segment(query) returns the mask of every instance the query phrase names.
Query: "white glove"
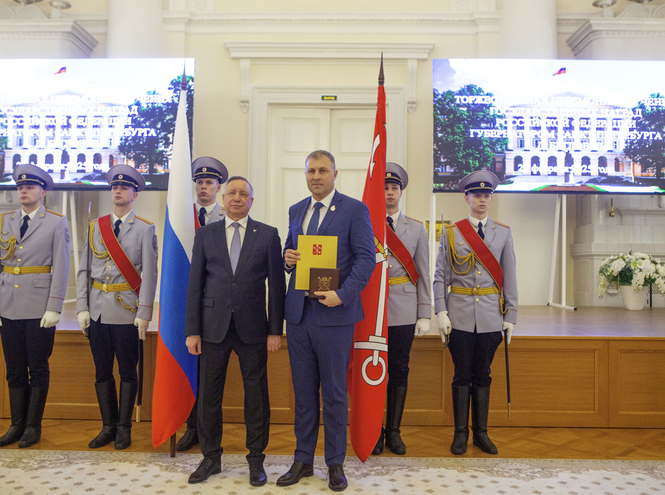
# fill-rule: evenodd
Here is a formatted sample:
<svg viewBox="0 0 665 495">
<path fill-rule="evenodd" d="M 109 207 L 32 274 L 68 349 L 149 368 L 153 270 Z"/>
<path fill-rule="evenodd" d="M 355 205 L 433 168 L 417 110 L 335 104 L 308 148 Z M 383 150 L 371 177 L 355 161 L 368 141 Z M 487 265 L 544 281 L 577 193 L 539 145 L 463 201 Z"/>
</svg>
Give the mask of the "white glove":
<svg viewBox="0 0 665 495">
<path fill-rule="evenodd" d="M 510 344 L 512 332 L 514 327 L 513 323 L 503 321 L 503 330 L 505 333 L 505 341 L 506 345 Z"/>
<path fill-rule="evenodd" d="M 40 327 L 47 328 L 53 327 L 59 322 L 60 318 L 60 313 L 54 311 L 50 311 L 46 310 L 42 318 L 40 323 Z"/>
<path fill-rule="evenodd" d="M 452 328 L 452 324 L 448 316 L 448 311 L 442 311 L 437 314 L 438 317 L 439 331 L 443 343 L 446 341 L 446 337 L 451 333 Z"/>
<path fill-rule="evenodd" d="M 90 325 L 90 315 L 89 311 L 82 311 L 77 314 L 79 325 L 83 333 L 87 338 L 88 336 L 88 329 Z"/>
<path fill-rule="evenodd" d="M 415 330 L 414 335 L 417 336 L 421 336 L 428 333 L 430 329 L 430 320 L 427 318 L 418 318 L 415 326 Z"/>
<path fill-rule="evenodd" d="M 2 321 L 0 318 L 0 328 L 2 325 Z"/>
<path fill-rule="evenodd" d="M 146 332 L 148 328 L 149 322 L 148 320 L 142 319 L 137 317 L 134 321 L 134 325 L 138 328 L 139 338 L 141 340 L 145 340 L 146 336 Z"/>
</svg>

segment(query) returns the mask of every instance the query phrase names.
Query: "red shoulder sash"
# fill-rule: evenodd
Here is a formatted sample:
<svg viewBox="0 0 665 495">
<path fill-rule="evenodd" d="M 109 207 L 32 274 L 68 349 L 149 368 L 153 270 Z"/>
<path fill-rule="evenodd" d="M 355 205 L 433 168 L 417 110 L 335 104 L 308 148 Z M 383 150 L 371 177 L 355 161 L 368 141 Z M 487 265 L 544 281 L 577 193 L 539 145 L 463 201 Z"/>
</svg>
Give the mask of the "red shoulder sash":
<svg viewBox="0 0 665 495">
<path fill-rule="evenodd" d="M 503 285 L 503 272 L 501 266 L 485 243 L 480 237 L 477 232 L 468 219 L 464 219 L 455 223 L 461 234 L 467 242 L 473 251 L 476 257 L 488 271 L 493 278 L 499 290 L 502 291 Z"/>
<path fill-rule="evenodd" d="M 113 231 L 111 220 L 111 215 L 106 215 L 98 219 L 101 236 L 108 251 L 113 261 L 116 265 L 122 275 L 135 293 L 139 295 L 142 280 L 140 275 L 124 251 Z"/>
<path fill-rule="evenodd" d="M 195 231 L 199 229 L 201 227 L 200 222 L 198 217 L 198 213 L 196 209 L 196 204 L 193 204 L 194 215 L 195 227 Z"/>
<path fill-rule="evenodd" d="M 412 256 L 399 238 L 386 222 L 386 239 L 388 247 L 392 253 L 404 267 L 413 284 L 416 285 L 419 277 L 419 275 L 416 269 Z"/>
</svg>

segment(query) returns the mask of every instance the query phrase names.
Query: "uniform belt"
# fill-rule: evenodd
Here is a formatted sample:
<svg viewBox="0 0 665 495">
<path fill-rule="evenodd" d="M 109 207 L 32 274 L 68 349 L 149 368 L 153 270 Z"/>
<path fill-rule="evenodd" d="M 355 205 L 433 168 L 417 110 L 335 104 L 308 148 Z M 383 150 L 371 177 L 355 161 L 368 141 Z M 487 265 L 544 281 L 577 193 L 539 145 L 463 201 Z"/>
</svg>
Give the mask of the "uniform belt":
<svg viewBox="0 0 665 495">
<path fill-rule="evenodd" d="M 399 277 L 395 277 L 389 278 L 389 285 L 396 285 L 403 284 L 411 282 L 411 281 L 410 277 L 406 276 L 403 276 Z"/>
<path fill-rule="evenodd" d="M 465 295 L 483 295 L 498 294 L 500 290 L 496 287 L 478 288 L 470 288 L 462 287 L 450 286 L 451 293 Z"/>
<path fill-rule="evenodd" d="M 93 287 L 101 291 L 106 292 L 121 292 L 128 291 L 132 290 L 128 283 L 116 284 L 107 284 L 101 283 L 95 280 L 93 283 Z"/>
<path fill-rule="evenodd" d="M 52 267 L 50 266 L 27 266 L 21 267 L 3 266 L 3 272 L 18 275 L 26 274 L 47 273 L 51 273 Z"/>
</svg>

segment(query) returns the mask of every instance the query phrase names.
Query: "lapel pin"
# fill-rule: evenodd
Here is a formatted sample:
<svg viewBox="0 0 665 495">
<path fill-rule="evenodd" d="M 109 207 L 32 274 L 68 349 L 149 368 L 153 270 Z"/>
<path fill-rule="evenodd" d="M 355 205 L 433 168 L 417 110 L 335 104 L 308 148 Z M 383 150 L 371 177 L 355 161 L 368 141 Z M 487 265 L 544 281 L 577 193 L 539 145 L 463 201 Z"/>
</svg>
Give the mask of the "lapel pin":
<svg viewBox="0 0 665 495">
<path fill-rule="evenodd" d="M 333 211 L 335 211 L 336 207 L 334 204 L 333 206 L 331 206 L 330 210 Z"/>
<path fill-rule="evenodd" d="M 253 232 L 256 232 L 258 230 L 254 229 L 253 228 Z"/>
</svg>

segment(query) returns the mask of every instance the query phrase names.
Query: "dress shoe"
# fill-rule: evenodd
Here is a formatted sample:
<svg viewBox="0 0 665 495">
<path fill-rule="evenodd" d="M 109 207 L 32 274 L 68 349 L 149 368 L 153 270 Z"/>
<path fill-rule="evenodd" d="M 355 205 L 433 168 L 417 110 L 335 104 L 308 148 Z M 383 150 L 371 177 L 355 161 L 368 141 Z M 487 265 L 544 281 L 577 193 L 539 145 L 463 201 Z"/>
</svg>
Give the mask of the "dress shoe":
<svg viewBox="0 0 665 495">
<path fill-rule="evenodd" d="M 188 484 L 193 484 L 200 483 L 207 480 L 210 475 L 217 474 L 221 473 L 221 459 L 217 461 L 208 458 L 204 458 L 197 469 L 191 474 L 188 480 Z"/>
<path fill-rule="evenodd" d="M 267 476 L 263 465 L 263 461 L 257 459 L 249 461 L 250 474 L 249 472 L 250 485 L 257 487 L 265 485 L 267 481 Z"/>
<path fill-rule="evenodd" d="M 288 472 L 280 477 L 276 482 L 277 486 L 289 486 L 299 482 L 301 478 L 305 477 L 309 477 L 313 475 L 313 464 L 305 464 L 299 461 L 294 461 L 294 462 Z"/>
<path fill-rule="evenodd" d="M 184 434 L 177 443 L 176 448 L 177 452 L 183 452 L 192 449 L 195 445 L 199 444 L 198 433 L 196 429 L 187 428 Z"/>
<path fill-rule="evenodd" d="M 41 435 L 41 427 L 37 428 L 38 427 L 27 426 L 18 444 L 18 448 L 25 448 L 30 447 L 36 444 L 40 441 Z"/>
<path fill-rule="evenodd" d="M 329 488 L 334 491 L 343 491 L 347 488 L 348 484 L 347 480 L 344 474 L 343 465 L 339 464 L 336 464 L 329 467 Z"/>
</svg>

